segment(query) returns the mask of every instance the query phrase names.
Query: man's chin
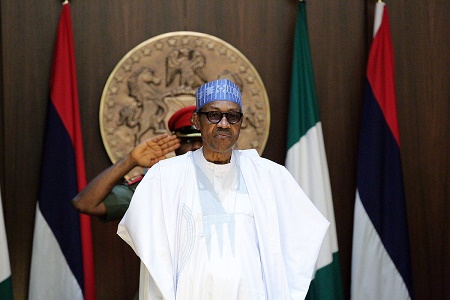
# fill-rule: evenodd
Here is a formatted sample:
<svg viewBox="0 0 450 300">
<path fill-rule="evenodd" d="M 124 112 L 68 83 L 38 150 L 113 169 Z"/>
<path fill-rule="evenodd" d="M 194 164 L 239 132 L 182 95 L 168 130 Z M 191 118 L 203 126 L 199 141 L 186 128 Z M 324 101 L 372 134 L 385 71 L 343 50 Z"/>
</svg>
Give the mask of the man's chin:
<svg viewBox="0 0 450 300">
<path fill-rule="evenodd" d="M 232 150 L 232 145 L 228 140 L 227 142 L 219 143 L 221 142 L 215 143 L 211 149 L 212 151 L 218 153 L 224 153 L 228 152 Z"/>
</svg>

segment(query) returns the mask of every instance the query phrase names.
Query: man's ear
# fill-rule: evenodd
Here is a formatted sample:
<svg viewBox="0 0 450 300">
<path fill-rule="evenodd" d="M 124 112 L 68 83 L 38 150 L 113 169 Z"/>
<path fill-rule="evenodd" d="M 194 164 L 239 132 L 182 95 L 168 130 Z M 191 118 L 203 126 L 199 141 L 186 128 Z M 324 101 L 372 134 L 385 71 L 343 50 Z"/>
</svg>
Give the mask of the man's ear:
<svg viewBox="0 0 450 300">
<path fill-rule="evenodd" d="M 196 113 L 193 113 L 192 117 L 191 118 L 191 122 L 197 130 L 200 130 L 201 128 L 199 117 L 200 116 Z"/>
</svg>

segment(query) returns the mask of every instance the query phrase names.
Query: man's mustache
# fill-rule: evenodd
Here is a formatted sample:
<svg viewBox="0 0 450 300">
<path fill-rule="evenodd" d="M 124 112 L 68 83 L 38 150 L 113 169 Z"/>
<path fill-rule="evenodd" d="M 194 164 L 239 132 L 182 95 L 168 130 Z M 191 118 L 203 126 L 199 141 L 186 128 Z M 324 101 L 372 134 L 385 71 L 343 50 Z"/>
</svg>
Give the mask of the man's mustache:
<svg viewBox="0 0 450 300">
<path fill-rule="evenodd" d="M 231 136 L 231 130 L 227 128 L 217 128 L 214 132 L 214 133 L 221 134 L 227 134 Z"/>
</svg>

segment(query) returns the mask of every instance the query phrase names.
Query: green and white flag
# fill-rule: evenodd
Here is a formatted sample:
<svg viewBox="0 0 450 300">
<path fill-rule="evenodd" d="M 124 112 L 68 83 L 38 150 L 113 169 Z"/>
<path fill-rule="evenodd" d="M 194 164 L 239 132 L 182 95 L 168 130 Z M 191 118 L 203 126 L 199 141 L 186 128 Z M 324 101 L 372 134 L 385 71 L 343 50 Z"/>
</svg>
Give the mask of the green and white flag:
<svg viewBox="0 0 450 300">
<path fill-rule="evenodd" d="M 287 143 L 286 167 L 291 173 L 308 196 L 330 223 L 330 227 L 322 245 L 316 265 L 314 277 L 309 289 L 306 299 L 343 299 L 343 293 L 335 221 L 330 182 L 322 131 L 322 127 L 319 116 L 313 71 L 309 44 L 306 13 L 306 3 L 303 1 L 298 4 L 298 10 L 295 33 L 293 62 Z"/>
<path fill-rule="evenodd" d="M 12 283 L 9 256 L 6 234 L 4 219 L 3 214 L 3 208 L 1 194 L 0 195 L 0 299 L 4 300 L 8 300 L 13 299 Z"/>
</svg>

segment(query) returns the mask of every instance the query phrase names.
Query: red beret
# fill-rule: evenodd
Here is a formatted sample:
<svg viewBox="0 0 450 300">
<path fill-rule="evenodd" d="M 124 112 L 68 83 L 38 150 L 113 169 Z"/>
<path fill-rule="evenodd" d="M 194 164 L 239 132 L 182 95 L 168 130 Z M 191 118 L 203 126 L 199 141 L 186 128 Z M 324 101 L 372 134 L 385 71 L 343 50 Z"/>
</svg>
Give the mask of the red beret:
<svg viewBox="0 0 450 300">
<path fill-rule="evenodd" d="M 192 133 L 198 133 L 200 132 L 194 129 L 192 122 L 191 124 L 191 119 L 193 114 L 196 109 L 196 106 L 187 106 L 175 112 L 169 120 L 168 122 L 168 126 L 170 131 L 173 132 L 180 130 L 180 129 L 185 127 L 192 128 Z"/>
</svg>

